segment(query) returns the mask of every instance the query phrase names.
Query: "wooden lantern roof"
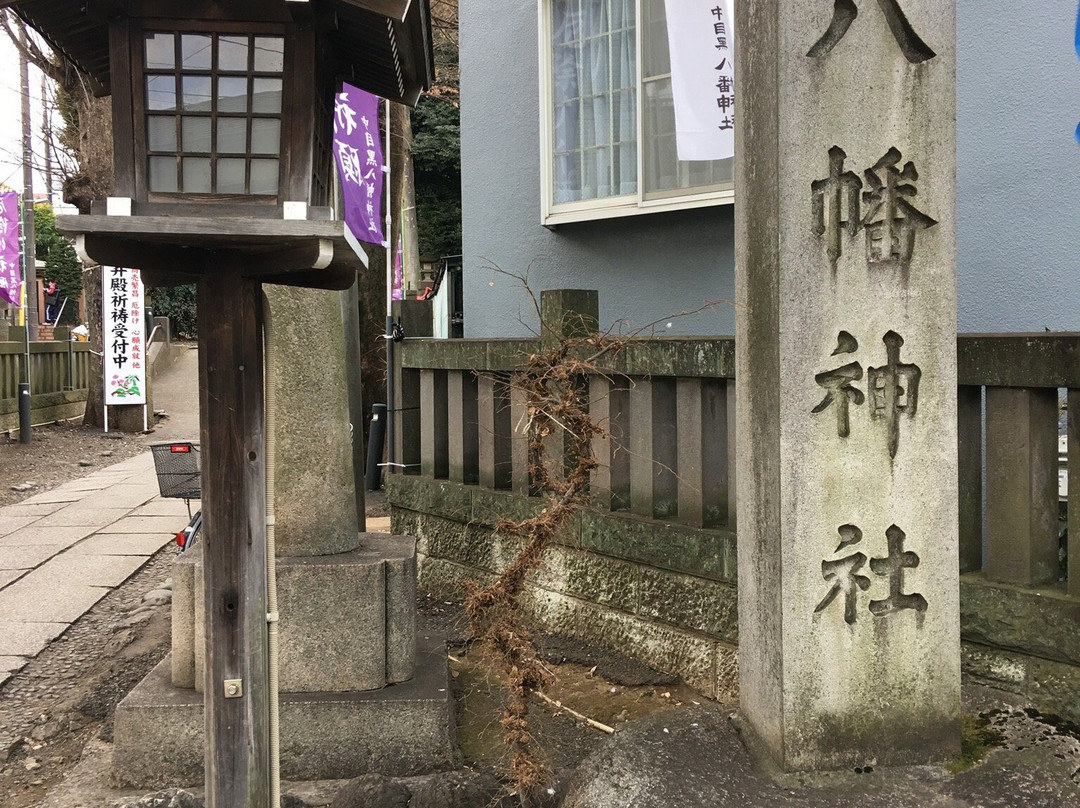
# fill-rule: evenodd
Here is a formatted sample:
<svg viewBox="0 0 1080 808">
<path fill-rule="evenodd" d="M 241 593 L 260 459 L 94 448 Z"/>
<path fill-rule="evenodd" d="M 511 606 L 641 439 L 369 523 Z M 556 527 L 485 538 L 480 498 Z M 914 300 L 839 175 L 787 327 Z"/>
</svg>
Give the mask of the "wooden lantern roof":
<svg viewBox="0 0 1080 808">
<path fill-rule="evenodd" d="M 313 21 L 326 37 L 334 52 L 334 67 L 337 77 L 382 97 L 412 106 L 435 79 L 428 0 L 196 0 L 179 4 L 171 0 L 0 0 L 0 8 L 10 8 L 46 40 L 52 48 L 66 57 L 88 77 L 97 95 L 108 95 L 111 90 L 109 39 L 109 20 L 130 14 L 136 6 L 144 15 L 148 9 L 161 18 L 176 18 L 180 12 L 190 20 L 242 19 L 285 22 L 295 20 Z"/>
<path fill-rule="evenodd" d="M 318 154 L 318 128 L 329 129 L 329 120 L 320 122 L 319 100 L 329 98 L 335 78 L 387 99 L 412 106 L 435 79 L 428 0 L 97 0 L 0 0 L 0 9 L 9 7 L 84 74 L 98 95 L 113 95 L 114 118 L 128 126 L 115 128 L 118 196 L 96 201 L 90 215 L 56 217 L 59 230 L 74 237 L 83 257 L 107 265 L 139 267 L 150 286 L 186 283 L 208 274 L 230 272 L 265 282 L 334 289 L 348 289 L 366 260 L 347 244 L 342 221 L 333 219 L 324 197 L 327 184 L 318 184 L 311 170 L 330 172 L 329 154 Z M 132 104 L 130 49 L 144 26 L 178 26 L 180 30 L 197 32 L 204 23 L 206 31 L 288 29 L 304 32 L 293 52 L 304 55 L 285 82 L 284 100 L 292 125 L 282 126 L 280 190 L 260 200 L 249 194 L 159 193 L 134 179 L 148 157 L 145 142 L 139 147 L 131 123 L 142 115 Z"/>
</svg>

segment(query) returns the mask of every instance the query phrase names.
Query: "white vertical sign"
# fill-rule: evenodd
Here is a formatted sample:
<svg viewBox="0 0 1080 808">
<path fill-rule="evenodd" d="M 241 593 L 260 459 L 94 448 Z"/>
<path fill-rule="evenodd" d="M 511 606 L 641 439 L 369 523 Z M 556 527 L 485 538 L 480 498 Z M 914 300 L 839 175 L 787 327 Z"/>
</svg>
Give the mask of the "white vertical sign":
<svg viewBox="0 0 1080 808">
<path fill-rule="evenodd" d="M 734 90 L 734 20 L 731 0 L 665 0 L 673 95 L 676 121 L 676 135 L 678 158 L 683 161 L 705 161 L 729 158 L 734 156 L 735 97 Z"/>
<path fill-rule="evenodd" d="M 144 305 L 144 291 L 139 270 L 102 266 L 103 354 L 105 405 L 146 405 L 146 396 Z"/>
</svg>

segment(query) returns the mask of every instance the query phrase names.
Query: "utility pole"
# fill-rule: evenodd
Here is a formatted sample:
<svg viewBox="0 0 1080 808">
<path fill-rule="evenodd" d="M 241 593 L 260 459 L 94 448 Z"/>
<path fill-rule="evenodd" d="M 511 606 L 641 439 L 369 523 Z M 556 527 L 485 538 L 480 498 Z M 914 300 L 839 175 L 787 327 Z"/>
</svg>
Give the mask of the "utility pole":
<svg viewBox="0 0 1080 808">
<path fill-rule="evenodd" d="M 46 193 L 50 208 L 54 207 L 53 173 L 52 158 L 52 144 L 51 109 L 46 101 L 47 95 L 47 77 L 42 74 L 41 92 L 43 119 L 42 131 L 43 135 L 43 147 Z"/>
<path fill-rule="evenodd" d="M 29 340 L 36 341 L 38 336 L 38 322 L 39 318 L 37 286 L 34 217 L 32 154 L 32 130 L 30 118 L 30 92 L 28 60 L 20 54 L 20 79 L 22 102 L 23 156 L 23 243 L 25 288 L 27 311 L 27 332 Z M 23 51 L 28 47 L 26 29 L 21 25 L 20 37 Z"/>
</svg>

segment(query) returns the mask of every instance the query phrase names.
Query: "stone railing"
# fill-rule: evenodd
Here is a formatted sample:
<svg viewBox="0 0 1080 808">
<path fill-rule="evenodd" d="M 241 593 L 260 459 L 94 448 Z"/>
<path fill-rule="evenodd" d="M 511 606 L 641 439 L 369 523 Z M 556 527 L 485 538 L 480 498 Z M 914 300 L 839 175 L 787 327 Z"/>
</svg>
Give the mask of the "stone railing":
<svg viewBox="0 0 1080 808">
<path fill-rule="evenodd" d="M 83 411 L 92 365 L 92 356 L 86 343 L 64 341 L 30 342 L 30 366 L 32 383 L 31 416 L 34 424 L 68 419 L 80 415 Z M 25 378 L 26 344 L 20 341 L 0 342 L 0 432 L 18 428 L 18 385 Z M 58 329 L 66 336 L 67 329 Z"/>
<path fill-rule="evenodd" d="M 656 338 L 631 342 L 586 379 L 591 413 L 607 432 L 594 446 L 600 465 L 591 479 L 592 507 L 580 514 L 531 580 L 525 605 L 547 628 L 629 653 L 715 696 L 732 692 L 735 685 L 734 652 L 737 645 L 733 338 Z M 960 555 L 965 671 L 1027 695 L 1050 710 L 1080 718 L 1080 574 L 1064 581 L 1058 534 L 1058 451 L 1059 388 L 1068 389 L 1074 418 L 1080 419 L 1080 335 L 967 335 L 959 337 Z M 519 542 L 492 530 L 501 518 L 524 518 L 542 510 L 545 501 L 530 490 L 527 453 L 520 427 L 528 415 L 512 380 L 527 355 L 541 348 L 541 340 L 411 340 L 399 345 L 397 459 L 402 465 L 386 482 L 396 530 L 420 537 L 420 586 L 433 594 L 460 598 L 463 580 L 486 581 L 513 558 Z M 1080 455 L 1073 429 L 1071 507 L 1072 534 L 1080 536 Z"/>
<path fill-rule="evenodd" d="M 718 695 L 733 688 L 736 632 L 735 575 L 733 419 L 733 342 L 732 338 L 633 341 L 604 363 L 587 380 L 591 414 L 607 433 L 594 447 L 601 465 L 592 475 L 590 493 L 594 507 L 580 514 L 531 583 L 528 608 L 549 627 L 597 643 L 617 646 L 659 668 L 676 671 L 699 688 Z M 484 580 L 512 559 L 518 540 L 492 533 L 499 519 L 534 516 L 546 501 L 530 493 L 527 450 L 519 426 L 527 415 L 512 379 L 527 355 L 540 349 L 540 340 L 408 341 L 402 345 L 399 410 L 414 423 L 399 431 L 403 473 L 388 478 L 388 496 L 394 507 L 395 531 L 408 531 L 420 537 L 421 586 L 448 596 L 458 594 L 465 579 Z"/>
<path fill-rule="evenodd" d="M 1080 333 L 962 335 L 958 338 L 960 531 L 961 616 L 965 671 L 1022 693 L 1075 720 L 1080 716 L 1080 561 L 1066 569 L 1067 556 L 1060 537 L 1059 428 L 1067 412 L 1068 532 L 1074 547 L 1080 539 Z"/>
</svg>

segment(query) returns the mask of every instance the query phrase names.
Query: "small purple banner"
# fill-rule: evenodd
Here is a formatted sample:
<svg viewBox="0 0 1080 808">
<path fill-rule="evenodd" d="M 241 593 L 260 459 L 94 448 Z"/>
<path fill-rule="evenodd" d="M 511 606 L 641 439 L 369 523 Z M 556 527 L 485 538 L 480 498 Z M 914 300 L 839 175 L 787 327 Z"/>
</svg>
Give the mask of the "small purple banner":
<svg viewBox="0 0 1080 808">
<path fill-rule="evenodd" d="M 14 192 L 0 193 L 0 298 L 15 306 L 21 306 L 21 261 L 18 194 Z"/>
<path fill-rule="evenodd" d="M 392 300 L 404 300 L 403 271 L 403 241 L 402 236 L 399 232 L 399 238 L 394 263 L 394 272 L 392 282 Z"/>
<path fill-rule="evenodd" d="M 344 83 L 343 90 L 335 96 L 334 137 L 334 154 L 343 191 L 345 226 L 356 240 L 374 244 L 385 245 L 381 214 L 383 183 L 383 164 L 382 147 L 379 136 L 378 97 Z"/>
</svg>

